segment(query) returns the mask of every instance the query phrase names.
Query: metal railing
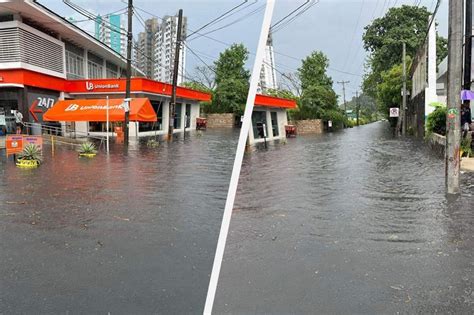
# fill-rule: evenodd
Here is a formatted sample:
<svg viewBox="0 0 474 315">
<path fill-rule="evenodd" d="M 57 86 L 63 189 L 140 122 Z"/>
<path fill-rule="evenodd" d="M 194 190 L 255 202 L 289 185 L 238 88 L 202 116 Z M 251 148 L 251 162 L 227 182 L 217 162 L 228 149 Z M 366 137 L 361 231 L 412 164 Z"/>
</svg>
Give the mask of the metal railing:
<svg viewBox="0 0 474 315">
<path fill-rule="evenodd" d="M 98 135 L 92 135 L 88 132 L 79 131 L 71 129 L 69 129 L 65 126 L 58 127 L 49 125 L 45 125 L 38 123 L 22 122 L 23 128 L 24 128 L 23 132 L 25 132 L 30 135 L 32 135 L 34 130 L 38 132 L 40 135 L 47 134 L 54 136 L 59 136 L 65 138 L 69 138 L 73 139 L 80 138 L 86 138 L 95 140 L 100 142 L 98 149 L 100 149 L 105 146 L 106 137 Z M 66 143 L 69 144 L 78 145 L 73 143 Z M 60 141 L 54 141 L 57 142 L 62 142 Z"/>
</svg>

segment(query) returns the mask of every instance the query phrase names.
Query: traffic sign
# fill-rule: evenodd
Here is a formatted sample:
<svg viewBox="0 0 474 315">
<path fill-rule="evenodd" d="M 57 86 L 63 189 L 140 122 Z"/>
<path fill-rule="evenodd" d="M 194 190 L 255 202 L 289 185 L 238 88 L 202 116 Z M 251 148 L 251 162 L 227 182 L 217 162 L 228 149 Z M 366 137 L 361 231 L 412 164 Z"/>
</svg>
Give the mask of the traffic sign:
<svg viewBox="0 0 474 315">
<path fill-rule="evenodd" d="M 390 117 L 399 117 L 399 108 L 390 108 Z"/>
</svg>

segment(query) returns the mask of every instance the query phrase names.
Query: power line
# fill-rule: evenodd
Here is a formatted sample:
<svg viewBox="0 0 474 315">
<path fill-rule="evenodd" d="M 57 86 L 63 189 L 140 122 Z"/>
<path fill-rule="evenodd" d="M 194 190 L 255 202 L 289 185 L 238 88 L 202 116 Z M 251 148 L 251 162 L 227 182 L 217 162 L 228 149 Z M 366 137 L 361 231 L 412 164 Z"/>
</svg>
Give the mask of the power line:
<svg viewBox="0 0 474 315">
<path fill-rule="evenodd" d="M 188 39 L 196 33 L 213 24 L 217 23 L 222 20 L 225 16 L 230 14 L 233 11 L 237 9 L 249 1 L 247 0 L 245 0 L 245 1 L 225 12 L 216 18 L 207 23 L 201 27 L 197 30 L 192 32 L 188 37 Z M 250 5 L 252 5 L 257 2 L 255 2 Z"/>
</svg>

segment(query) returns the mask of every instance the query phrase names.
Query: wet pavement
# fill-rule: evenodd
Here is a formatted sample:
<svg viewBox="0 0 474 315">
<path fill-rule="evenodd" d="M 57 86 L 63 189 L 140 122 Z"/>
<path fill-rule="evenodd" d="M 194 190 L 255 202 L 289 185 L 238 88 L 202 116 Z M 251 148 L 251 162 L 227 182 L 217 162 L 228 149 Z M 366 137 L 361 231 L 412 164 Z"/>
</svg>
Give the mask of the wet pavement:
<svg viewBox="0 0 474 315">
<path fill-rule="evenodd" d="M 450 201 L 445 196 L 443 159 L 434 156 L 423 142 L 394 138 L 385 123 L 374 124 L 319 136 L 301 136 L 288 142 L 252 152 L 245 157 L 218 287 L 214 310 L 216 314 L 409 314 L 474 314 L 474 175 L 462 174 L 463 195 Z"/>
<path fill-rule="evenodd" d="M 161 144 L 159 148 L 149 148 L 145 145 L 131 146 L 127 156 L 116 147 L 109 158 L 102 152 L 92 159 L 78 158 L 77 153 L 63 147 L 58 147 L 52 160 L 49 146 L 45 147 L 45 163 L 35 170 L 24 170 L 16 168 L 11 160 L 6 162 L 3 150 L 0 160 L 0 281 L 0 314 L 165 314 L 202 313 L 237 143 L 239 131 L 225 130 L 208 130 L 200 136 L 196 133 L 184 140 Z"/>
</svg>

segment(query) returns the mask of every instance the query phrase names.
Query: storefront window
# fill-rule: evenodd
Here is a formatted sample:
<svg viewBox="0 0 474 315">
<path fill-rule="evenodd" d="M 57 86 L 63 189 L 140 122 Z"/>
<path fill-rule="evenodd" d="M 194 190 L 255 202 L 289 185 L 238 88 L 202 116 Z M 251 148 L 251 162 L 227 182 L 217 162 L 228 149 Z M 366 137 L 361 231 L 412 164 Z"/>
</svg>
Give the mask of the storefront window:
<svg viewBox="0 0 474 315">
<path fill-rule="evenodd" d="M 261 123 L 265 124 L 266 128 L 269 128 L 267 127 L 266 112 L 264 111 L 254 111 L 252 114 L 252 124 L 254 136 L 255 139 L 262 138 L 259 134 L 257 127 L 257 123 Z"/>
<path fill-rule="evenodd" d="M 163 130 L 164 126 L 163 125 L 163 110 L 162 106 L 163 102 L 159 101 L 150 101 L 152 106 L 155 111 L 157 115 L 157 122 L 143 122 L 139 123 L 139 132 L 154 131 L 156 130 L 159 131 Z"/>
<path fill-rule="evenodd" d="M 278 121 L 277 114 L 276 112 L 271 112 L 271 119 L 273 135 L 274 137 L 278 137 L 279 135 Z"/>
<path fill-rule="evenodd" d="M 176 129 L 180 129 L 182 128 L 181 123 L 182 125 L 182 118 L 181 120 L 182 112 L 182 104 L 180 103 L 176 103 L 175 110 L 174 128 Z"/>
</svg>

